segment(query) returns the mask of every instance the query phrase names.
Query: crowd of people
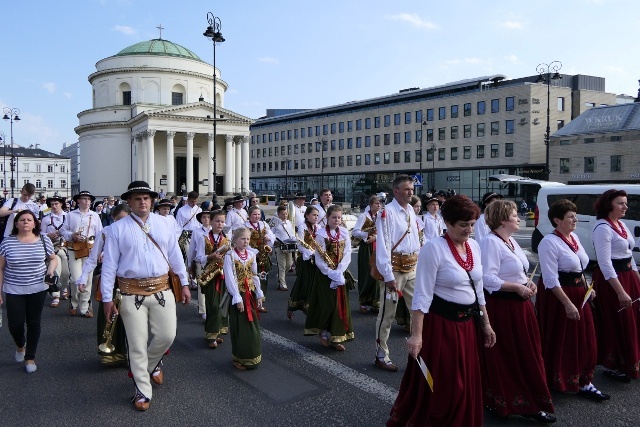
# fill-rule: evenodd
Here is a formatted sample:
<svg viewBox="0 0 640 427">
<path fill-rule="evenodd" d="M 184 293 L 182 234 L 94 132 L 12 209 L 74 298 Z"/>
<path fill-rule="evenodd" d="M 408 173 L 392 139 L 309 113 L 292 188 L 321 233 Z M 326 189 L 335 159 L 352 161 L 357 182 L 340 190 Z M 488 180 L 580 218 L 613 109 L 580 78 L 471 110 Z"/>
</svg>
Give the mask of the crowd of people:
<svg viewBox="0 0 640 427">
<path fill-rule="evenodd" d="M 96 310 L 100 363 L 128 366 L 134 387 L 133 406 L 142 412 L 150 408 L 154 385 L 164 383 L 163 360 L 177 333 L 176 303 L 189 304 L 192 289 L 197 289 L 197 306 L 207 347 L 213 350 L 230 338 L 233 367 L 242 371 L 259 367 L 262 357 L 260 317 L 266 313 L 267 288 L 289 292 L 287 316 L 305 315 L 303 335 L 316 337 L 321 346 L 342 352 L 355 337 L 350 306 L 350 291 L 357 290 L 359 311 L 362 315 L 376 314 L 374 366 L 386 372 L 398 372 L 388 342 L 394 320 L 408 331 L 408 363 L 387 426 L 424 425 L 480 426 L 486 409 L 500 418 L 516 414 L 544 423 L 556 422 L 550 390 L 569 392 L 599 402 L 611 398 L 592 384 L 596 365 L 603 365 L 605 375 L 625 383 L 640 376 L 640 316 L 633 307 L 640 298 L 640 277 L 631 253 L 634 238 L 622 220 L 628 208 L 625 191 L 608 190 L 596 202 L 597 221 L 592 238 L 599 262 L 590 285 L 583 276 L 589 259 L 575 233 L 577 207 L 568 200 L 559 200 L 548 209 L 555 230 L 540 242 L 540 280 L 534 284 L 528 259 L 513 236 L 520 228 L 518 205 L 491 191 L 483 196 L 481 208 L 468 197 L 440 192 L 422 198 L 415 196 L 412 178 L 401 174 L 393 181 L 392 198 L 383 193 L 373 195 L 351 232 L 342 225 L 342 206 L 333 203 L 331 189 L 321 189 L 318 199 L 307 206 L 305 193 L 298 193 L 267 219 L 256 195 L 229 197 L 221 207 L 216 198 L 198 204 L 199 194 L 191 191 L 182 197 L 161 198 L 145 181 L 133 181 L 119 199 L 111 196 L 99 201 L 88 191 L 81 191 L 69 201 L 58 195 L 33 202 L 34 186 L 26 183 L 19 197 L 6 200 L 0 210 L 0 225 L 6 225 L 0 249 L 0 303 L 6 302 L 8 328 L 16 346 L 15 359 L 29 374 L 36 371 L 35 357 L 41 328 L 40 318 L 49 292 L 52 309 L 67 299 L 69 315 L 92 319 Z M 353 247 L 359 248 L 357 282 L 349 270 Z M 294 287 L 287 288 L 286 274 L 295 269 Z M 275 282 L 269 285 L 267 277 L 276 262 Z"/>
</svg>

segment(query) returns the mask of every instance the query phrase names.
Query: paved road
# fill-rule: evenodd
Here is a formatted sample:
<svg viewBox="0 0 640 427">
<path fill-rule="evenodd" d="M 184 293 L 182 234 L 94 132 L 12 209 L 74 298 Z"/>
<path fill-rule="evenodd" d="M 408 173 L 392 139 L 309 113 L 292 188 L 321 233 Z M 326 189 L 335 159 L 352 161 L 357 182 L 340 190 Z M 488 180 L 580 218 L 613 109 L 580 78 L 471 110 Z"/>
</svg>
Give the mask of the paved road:
<svg viewBox="0 0 640 427">
<path fill-rule="evenodd" d="M 69 317 L 62 305 L 56 309 L 45 308 L 43 332 L 37 360 L 39 368 L 35 374 L 27 375 L 22 367 L 13 362 L 14 347 L 5 326 L 0 332 L 0 426 L 68 426 L 74 424 L 105 426 L 123 425 L 150 426 L 382 426 L 386 420 L 407 363 L 404 351 L 405 334 L 399 326 L 393 329 L 390 342 L 393 357 L 401 370 L 396 374 L 383 372 L 373 366 L 375 316 L 358 313 L 356 293 L 350 294 L 356 340 L 347 344 L 347 351 L 341 353 L 322 347 L 315 337 L 303 337 L 304 315 L 297 313 L 291 322 L 285 316 L 288 293 L 275 291 L 273 285 L 266 296 L 269 313 L 262 315 L 263 341 L 263 364 L 254 371 L 240 372 L 231 367 L 230 342 L 225 342 L 216 350 L 208 349 L 203 338 L 202 324 L 193 306 L 178 308 L 178 336 L 165 362 L 165 385 L 155 388 L 151 410 L 145 413 L 136 413 L 129 402 L 133 389 L 125 368 L 103 368 L 96 355 L 95 320 Z M 553 393 L 560 426 L 630 426 L 640 424 L 640 410 L 637 396 L 640 391 L 640 384 L 636 381 L 626 385 L 616 383 L 598 373 L 595 384 L 613 395 L 612 401 L 601 404 L 581 400 L 574 396 Z M 500 421 L 487 413 L 485 426 L 535 425 L 530 421 L 514 417 Z M 516 237 L 525 249 L 529 231 L 525 229 Z M 295 277 L 291 273 L 287 280 L 291 285 Z"/>
</svg>

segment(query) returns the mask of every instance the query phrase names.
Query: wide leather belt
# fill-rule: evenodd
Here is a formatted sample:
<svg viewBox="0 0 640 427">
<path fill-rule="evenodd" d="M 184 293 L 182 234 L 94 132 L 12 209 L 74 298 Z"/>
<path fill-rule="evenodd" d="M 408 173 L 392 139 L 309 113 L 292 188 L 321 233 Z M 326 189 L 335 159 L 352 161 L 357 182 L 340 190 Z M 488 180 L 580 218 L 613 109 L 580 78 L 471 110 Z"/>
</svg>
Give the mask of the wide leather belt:
<svg viewBox="0 0 640 427">
<path fill-rule="evenodd" d="M 620 272 L 631 271 L 632 269 L 631 257 L 627 258 L 621 259 L 611 259 L 614 270 Z"/>
<path fill-rule="evenodd" d="M 561 286 L 572 287 L 580 287 L 584 286 L 583 277 L 583 272 L 569 272 L 559 271 L 558 276 L 559 282 Z"/>
<path fill-rule="evenodd" d="M 418 258 L 418 252 L 412 253 L 414 254 L 409 254 L 394 252 L 391 256 L 392 271 L 403 273 L 408 273 L 414 271 L 417 264 Z"/>
<path fill-rule="evenodd" d="M 169 288 L 169 281 L 168 274 L 157 277 L 138 279 L 132 279 L 120 277 L 117 277 L 118 284 L 122 294 L 126 294 L 147 296 L 152 295 L 158 292 L 168 290 Z"/>
</svg>

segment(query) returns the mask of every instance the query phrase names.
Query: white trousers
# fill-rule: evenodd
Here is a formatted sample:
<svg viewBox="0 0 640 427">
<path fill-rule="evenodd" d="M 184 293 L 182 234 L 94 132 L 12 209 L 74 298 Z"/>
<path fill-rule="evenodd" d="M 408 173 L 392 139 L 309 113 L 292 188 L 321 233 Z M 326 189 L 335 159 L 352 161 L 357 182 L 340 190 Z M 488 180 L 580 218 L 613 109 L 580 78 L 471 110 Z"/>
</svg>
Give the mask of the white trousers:
<svg viewBox="0 0 640 427">
<path fill-rule="evenodd" d="M 293 262 L 293 256 L 292 252 L 285 253 L 279 248 L 275 248 L 276 256 L 277 260 L 278 274 L 278 287 L 286 287 L 286 273 L 291 269 Z"/>
<path fill-rule="evenodd" d="M 89 273 L 84 292 L 79 292 L 75 281 L 81 276 L 83 266 L 88 257 L 77 259 L 75 257 L 75 251 L 69 249 L 68 254 L 68 263 L 70 275 L 70 308 L 77 308 L 77 313 L 83 315 L 88 311 L 91 298 L 93 270 Z"/>
<path fill-rule="evenodd" d="M 383 281 L 379 281 L 380 287 L 380 306 L 376 324 L 376 338 L 379 342 L 377 353 L 377 357 L 382 358 L 386 361 L 390 361 L 389 352 L 387 342 L 390 334 L 390 330 L 395 317 L 396 308 L 398 304 L 393 302 L 393 297 Z M 396 287 L 402 294 L 409 311 L 411 310 L 416 273 L 415 270 L 408 273 L 393 272 L 396 283 Z"/>
<path fill-rule="evenodd" d="M 128 355 L 130 367 L 133 377 L 136 390 L 147 398 L 152 399 L 152 389 L 150 375 L 160 363 L 163 356 L 175 339 L 177 326 L 175 298 L 171 290 L 166 290 L 150 296 L 146 296 L 138 308 L 136 306 L 136 297 L 141 301 L 142 296 L 128 295 L 123 296 L 120 309 L 120 313 L 126 330 Z M 153 337 L 148 344 L 149 329 Z M 156 298 L 164 299 L 164 306 Z"/>
<path fill-rule="evenodd" d="M 206 314 L 205 297 L 203 293 L 202 294 L 201 289 L 199 286 L 196 292 L 197 292 L 198 310 L 198 314 L 203 315 L 201 314 Z M 200 263 L 196 263 L 196 268 L 195 277 L 196 281 L 197 279 L 200 275 L 202 272 L 203 268 L 201 267 Z"/>
<path fill-rule="evenodd" d="M 69 285 L 69 279 L 70 275 L 69 268 L 68 257 L 66 249 L 60 248 L 56 254 L 58 260 L 58 264 L 55 271 L 59 278 L 59 283 L 58 285 L 61 290 L 65 288 Z M 60 292 L 53 292 L 52 295 L 53 298 L 60 298 Z"/>
</svg>

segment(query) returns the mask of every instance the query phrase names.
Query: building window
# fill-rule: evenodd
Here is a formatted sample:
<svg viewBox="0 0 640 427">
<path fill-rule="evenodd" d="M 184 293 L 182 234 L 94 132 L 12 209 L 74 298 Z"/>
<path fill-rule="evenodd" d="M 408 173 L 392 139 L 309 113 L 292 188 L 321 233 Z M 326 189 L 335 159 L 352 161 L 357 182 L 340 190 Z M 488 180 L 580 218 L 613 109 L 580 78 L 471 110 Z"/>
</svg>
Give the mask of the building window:
<svg viewBox="0 0 640 427">
<path fill-rule="evenodd" d="M 279 141 L 279 132 L 275 132 L 275 137 L 274 139 L 276 142 Z M 259 135 L 258 138 L 259 139 Z M 259 140 L 257 141 L 259 142 Z"/>
<path fill-rule="evenodd" d="M 353 138 L 348 138 L 347 141 L 347 149 L 352 149 L 353 147 Z M 362 138 L 357 138 L 360 139 Z"/>
<path fill-rule="evenodd" d="M 394 163 L 400 163 L 400 152 L 394 152 Z"/>
<path fill-rule="evenodd" d="M 513 157 L 513 143 L 505 143 L 505 157 Z"/>
<path fill-rule="evenodd" d="M 450 110 L 451 108 L 451 118 L 457 118 L 458 116 L 458 105 L 451 105 Z"/>
<path fill-rule="evenodd" d="M 401 140 L 400 137 L 400 133 L 394 133 L 394 144 L 400 144 Z"/>
<path fill-rule="evenodd" d="M 323 126 L 323 135 L 327 135 L 328 133 L 328 126 L 329 125 L 325 124 Z"/>
<path fill-rule="evenodd" d="M 440 161 L 444 161 L 446 157 L 445 154 L 446 154 L 445 149 L 446 148 L 439 148 L 438 151 L 438 160 Z"/>
<path fill-rule="evenodd" d="M 287 154 L 290 155 L 291 155 L 291 145 L 288 145 L 287 148 Z"/>
<path fill-rule="evenodd" d="M 275 161 L 277 162 L 274 162 L 274 167 L 275 171 L 278 171 L 279 169 L 279 162 Z M 258 164 L 258 168 L 260 168 L 260 164 Z"/>
<path fill-rule="evenodd" d="M 294 147 L 294 154 L 298 154 L 298 144 L 295 144 Z"/>
<path fill-rule="evenodd" d="M 379 165 L 380 163 L 380 155 L 379 153 L 375 153 L 374 156 L 374 163 L 375 165 Z"/>
<path fill-rule="evenodd" d="M 471 125 L 464 125 L 464 138 L 470 138 L 471 136 Z"/>
<path fill-rule="evenodd" d="M 391 124 L 391 116 L 389 115 L 385 115 L 384 118 L 384 127 L 389 127 Z"/>
<path fill-rule="evenodd" d="M 446 138 L 446 128 L 442 127 L 443 128 L 439 128 L 439 140 L 445 140 Z"/>
<path fill-rule="evenodd" d="M 434 150 L 433 148 L 429 148 L 427 151 L 427 161 L 433 161 L 434 159 Z"/>
<path fill-rule="evenodd" d="M 411 143 L 411 133 L 412 132 L 408 131 L 404 133 L 404 142 L 407 143 Z"/>
<path fill-rule="evenodd" d="M 396 113 L 395 115 L 394 113 L 394 125 L 400 125 L 401 117 L 400 113 Z"/>
<path fill-rule="evenodd" d="M 317 158 L 315 160 L 315 166 L 316 168 L 320 168 L 320 160 L 321 159 Z"/>
<path fill-rule="evenodd" d="M 35 183 L 35 187 L 37 188 L 41 188 L 42 184 L 41 186 L 41 181 L 40 179 L 36 179 Z"/>
<path fill-rule="evenodd" d="M 390 134 L 384 134 L 384 145 L 390 145 Z"/>
<path fill-rule="evenodd" d="M 296 129 L 294 129 L 294 139 L 298 139 L 299 135 L 299 131 L 296 127 Z"/>
<path fill-rule="evenodd" d="M 322 167 L 324 168 L 328 167 L 328 157 L 327 159 L 326 157 L 322 159 Z"/>
<path fill-rule="evenodd" d="M 305 144 L 302 144 L 301 147 L 301 152 L 304 153 L 305 151 Z M 273 156 L 272 155 L 272 147 L 269 147 L 268 154 L 269 152 L 269 157 Z"/>
<path fill-rule="evenodd" d="M 183 103 L 183 94 L 178 92 L 172 92 L 172 105 L 182 105 Z M 127 105 L 129 104 L 124 104 Z"/>
<path fill-rule="evenodd" d="M 371 118 L 365 118 L 365 129 L 370 129 L 371 127 Z"/>
<path fill-rule="evenodd" d="M 36 164 L 36 172 L 41 172 L 42 166 L 41 164 Z M 3 165 L 0 165 L 0 171 L 3 171 Z M 51 172 L 53 172 L 53 170 L 48 171 Z M 49 167 L 51 167 L 50 165 Z"/>
<path fill-rule="evenodd" d="M 331 140 L 330 145 L 331 143 L 330 147 L 331 151 L 335 151 L 336 149 L 336 140 Z"/>
<path fill-rule="evenodd" d="M 620 136 L 611 136 L 610 139 L 610 141 L 614 142 L 618 142 L 622 141 L 622 137 Z"/>
<path fill-rule="evenodd" d="M 353 130 L 353 122 L 351 121 L 347 121 L 347 131 L 350 132 Z"/>
<path fill-rule="evenodd" d="M 29 164 L 27 163 L 23 163 L 23 171 L 25 172 L 29 172 Z"/>
<path fill-rule="evenodd" d="M 320 136 L 320 126 L 318 125 L 316 126 L 315 127 L 315 134 L 316 136 Z M 311 137 L 311 134 L 310 135 Z"/>
<path fill-rule="evenodd" d="M 335 157 L 331 157 L 331 167 L 334 168 L 336 167 L 336 161 Z"/>
<path fill-rule="evenodd" d="M 423 113 L 422 110 L 417 110 L 419 111 L 415 111 L 415 122 L 419 124 L 422 122 Z"/>
<path fill-rule="evenodd" d="M 477 148 L 477 158 L 484 158 L 484 145 L 478 145 Z"/>
<path fill-rule="evenodd" d="M 131 91 L 126 91 L 122 92 L 122 99 L 123 105 L 131 105 L 132 100 L 131 97 Z"/>
<path fill-rule="evenodd" d="M 356 122 L 356 131 L 362 130 L 362 119 L 357 119 Z"/>
<path fill-rule="evenodd" d="M 374 117 L 374 127 L 376 128 L 380 128 L 380 117 L 378 116 L 379 117 Z"/>
<path fill-rule="evenodd" d="M 347 155 L 347 166 L 352 166 L 353 164 L 353 156 L 349 155 L 348 157 Z"/>
<path fill-rule="evenodd" d="M 344 133 L 344 122 L 339 122 L 339 133 Z"/>
<path fill-rule="evenodd" d="M 513 111 L 515 108 L 515 101 L 514 97 L 507 97 L 506 100 L 506 111 Z"/>
<path fill-rule="evenodd" d="M 411 119 L 412 115 L 411 112 L 405 112 L 405 124 L 411 124 Z"/>
<path fill-rule="evenodd" d="M 369 136 L 365 136 L 365 147 L 370 147 L 371 145 L 371 137 Z M 358 148 L 360 148 L 359 146 Z"/>
<path fill-rule="evenodd" d="M 584 157 L 584 173 L 591 173 L 595 172 L 595 157 Z"/>
<path fill-rule="evenodd" d="M 458 139 L 458 126 L 452 126 L 451 129 L 451 139 Z"/>
<path fill-rule="evenodd" d="M 466 159 L 471 159 L 471 146 L 464 146 L 463 149 L 463 158 Z"/>
<path fill-rule="evenodd" d="M 307 145 L 308 149 L 308 153 L 312 153 L 313 151 L 313 143 L 308 143 Z"/>
<path fill-rule="evenodd" d="M 61 179 L 60 182 L 60 188 L 64 189 L 68 187 L 66 185 L 66 181 L 65 179 Z"/>
<path fill-rule="evenodd" d="M 439 120 L 443 120 L 446 119 L 446 107 L 439 107 Z"/>
<path fill-rule="evenodd" d="M 279 138 L 283 141 L 285 141 L 286 140 L 285 131 L 281 131 L 281 138 Z"/>
<path fill-rule="evenodd" d="M 491 113 L 498 113 L 499 111 L 499 99 L 492 99 L 491 102 Z"/>
<path fill-rule="evenodd" d="M 308 159 L 308 169 L 312 169 L 312 159 Z"/>
<path fill-rule="evenodd" d="M 336 132 L 336 123 L 331 123 L 331 134 L 335 134 Z"/>
<path fill-rule="evenodd" d="M 433 121 L 434 119 L 434 110 L 432 109 L 427 109 L 427 121 Z"/>
<path fill-rule="evenodd" d="M 306 168 L 306 164 L 304 159 L 300 161 L 300 167 L 301 169 L 305 169 Z"/>
<path fill-rule="evenodd" d="M 53 179 L 48 179 L 47 182 L 47 188 L 51 189 L 54 188 L 54 183 Z"/>
<path fill-rule="evenodd" d="M 422 160 L 422 154 L 421 150 L 415 150 L 415 161 L 417 162 L 421 162 Z"/>
<path fill-rule="evenodd" d="M 344 148 L 344 139 L 339 139 L 339 150 L 343 150 Z"/>
<path fill-rule="evenodd" d="M 560 158 L 559 165 L 560 163 L 559 172 L 561 174 L 566 174 L 570 173 L 570 159 L 568 158 Z"/>
<path fill-rule="evenodd" d="M 499 148 L 498 144 L 491 144 L 491 158 L 495 158 L 499 157 Z"/>
<path fill-rule="evenodd" d="M 66 169 L 65 165 L 60 165 L 59 167 L 60 173 L 65 173 Z"/>
<path fill-rule="evenodd" d="M 297 170 L 299 167 L 299 162 L 300 161 L 296 160 L 294 162 L 294 170 Z"/>
<path fill-rule="evenodd" d="M 595 138 L 585 138 L 584 141 L 585 144 L 594 143 L 595 143 Z"/>
<path fill-rule="evenodd" d="M 478 101 L 477 104 L 477 113 L 478 115 L 482 115 L 485 114 L 486 110 L 486 102 L 484 101 Z"/>
<path fill-rule="evenodd" d="M 477 126 L 477 137 L 484 137 L 485 135 L 485 123 L 478 123 Z"/>
<path fill-rule="evenodd" d="M 557 130 L 560 130 L 563 126 L 564 128 L 565 121 L 563 120 L 557 120 Z"/>
<path fill-rule="evenodd" d="M 355 156 L 356 158 L 356 164 L 354 165 L 358 166 L 361 166 L 361 155 L 357 155 Z"/>
<path fill-rule="evenodd" d="M 417 142 L 421 142 L 422 140 L 422 130 L 416 130 L 415 133 L 415 141 Z"/>
<path fill-rule="evenodd" d="M 344 156 L 339 156 L 338 163 L 339 167 L 344 167 Z"/>
<path fill-rule="evenodd" d="M 433 141 L 434 139 L 434 130 L 432 129 L 427 129 L 427 141 Z"/>
<path fill-rule="evenodd" d="M 411 161 L 411 151 L 405 151 L 404 154 L 404 162 L 406 163 L 410 163 Z"/>
<path fill-rule="evenodd" d="M 563 97 L 558 97 L 557 99 L 557 103 L 558 111 L 565 111 L 565 98 Z"/>
<path fill-rule="evenodd" d="M 505 133 L 508 134 L 513 134 L 515 130 L 515 125 L 514 120 L 506 120 L 505 125 Z"/>
<path fill-rule="evenodd" d="M 569 140 L 560 140 L 559 143 L 559 145 L 571 145 L 571 141 Z"/>
<path fill-rule="evenodd" d="M 313 135 L 313 129 L 310 125 L 307 129 L 307 133 L 308 137 L 312 137 Z"/>
<path fill-rule="evenodd" d="M 458 148 L 456 147 L 451 147 L 450 155 L 450 159 L 453 160 L 457 160 L 458 158 Z"/>
<path fill-rule="evenodd" d="M 622 156 L 620 155 L 614 155 L 610 156 L 611 166 L 610 172 L 622 172 Z"/>
<path fill-rule="evenodd" d="M 465 103 L 464 106 L 464 117 L 471 116 L 472 112 L 471 105 L 471 103 Z"/>
<path fill-rule="evenodd" d="M 376 146 L 380 146 L 380 135 L 375 135 L 374 138 L 374 145 Z"/>
<path fill-rule="evenodd" d="M 369 154 L 365 154 L 365 165 L 370 165 L 371 163 L 371 155 Z"/>
<path fill-rule="evenodd" d="M 499 122 L 491 122 L 491 135 L 499 135 Z"/>
</svg>

